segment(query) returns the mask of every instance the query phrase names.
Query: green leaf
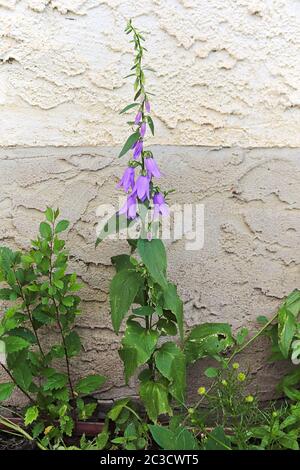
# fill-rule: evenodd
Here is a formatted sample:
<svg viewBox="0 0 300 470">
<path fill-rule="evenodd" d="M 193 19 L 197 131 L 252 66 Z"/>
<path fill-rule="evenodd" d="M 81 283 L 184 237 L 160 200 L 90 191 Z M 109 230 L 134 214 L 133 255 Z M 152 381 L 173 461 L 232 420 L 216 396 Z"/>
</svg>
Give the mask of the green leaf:
<svg viewBox="0 0 300 470">
<path fill-rule="evenodd" d="M 136 131 L 136 132 L 130 135 L 126 141 L 119 155 L 119 158 L 126 154 L 139 139 L 140 137 L 140 135 L 138 131 Z"/>
<path fill-rule="evenodd" d="M 243 327 L 238 332 L 236 336 L 236 341 L 238 345 L 242 345 L 247 337 L 249 333 L 249 330 L 247 328 Z"/>
<path fill-rule="evenodd" d="M 75 356 L 80 353 L 81 347 L 81 341 L 79 336 L 75 331 L 71 331 L 65 338 L 65 342 L 67 350 L 68 356 L 71 357 Z"/>
<path fill-rule="evenodd" d="M 11 395 L 14 389 L 15 385 L 16 384 L 9 382 L 5 382 L 7 383 L 0 383 L 0 401 L 4 401 L 8 399 Z"/>
<path fill-rule="evenodd" d="M 129 379 L 133 375 L 137 367 L 146 363 L 151 356 L 156 346 L 159 334 L 156 331 L 143 328 L 140 324 L 135 321 L 129 320 L 127 323 L 124 337 L 122 341 L 122 348 L 119 352 L 120 356 L 124 363 L 126 383 Z"/>
<path fill-rule="evenodd" d="M 27 348 L 30 344 L 26 339 L 16 336 L 9 336 L 4 338 L 5 345 L 7 354 L 8 353 L 13 353 L 21 350 Z"/>
<path fill-rule="evenodd" d="M 62 299 L 63 306 L 64 304 L 66 307 L 70 307 L 73 306 L 75 300 L 73 296 L 67 296 Z"/>
<path fill-rule="evenodd" d="M 264 324 L 268 323 L 269 319 L 265 316 L 261 315 L 262 316 L 258 316 L 256 320 L 257 320 L 257 322 L 263 325 L 266 325 Z"/>
<path fill-rule="evenodd" d="M 52 230 L 50 226 L 47 222 L 42 222 L 40 225 L 39 230 L 42 237 L 47 240 L 50 240 L 52 236 Z"/>
<path fill-rule="evenodd" d="M 96 438 L 97 451 L 98 450 L 103 450 L 106 446 L 108 442 L 109 438 L 109 433 L 107 430 L 103 430 Z"/>
<path fill-rule="evenodd" d="M 204 372 L 205 376 L 209 378 L 214 378 L 218 376 L 219 370 L 216 368 L 212 367 L 208 367 Z"/>
<path fill-rule="evenodd" d="M 36 344 L 36 338 L 32 331 L 26 328 L 20 327 L 12 329 L 9 331 L 9 335 L 21 337 L 22 338 L 29 342 L 31 344 Z"/>
<path fill-rule="evenodd" d="M 24 421 L 25 426 L 27 426 L 31 424 L 36 420 L 39 415 L 39 410 L 37 406 L 33 406 L 27 409 L 25 414 Z"/>
<path fill-rule="evenodd" d="M 182 426 L 178 426 L 177 430 L 171 430 L 165 426 L 153 425 L 148 425 L 153 438 L 160 447 L 165 450 L 198 450 L 199 448 L 197 440 L 193 434 L 189 430 Z"/>
<path fill-rule="evenodd" d="M 96 374 L 92 374 L 83 378 L 76 384 L 75 389 L 77 393 L 86 395 L 91 393 L 97 390 L 105 383 L 106 379 L 104 376 Z"/>
<path fill-rule="evenodd" d="M 159 382 L 149 381 L 145 381 L 140 384 L 140 396 L 145 406 L 148 415 L 151 420 L 156 423 L 158 417 L 162 414 L 167 414 L 172 415 L 172 410 L 169 403 L 168 395 L 168 391 L 165 385 Z"/>
<path fill-rule="evenodd" d="M 69 221 L 67 220 L 62 220 L 60 221 L 59 221 L 55 228 L 55 233 L 57 234 L 66 230 L 69 226 Z"/>
<path fill-rule="evenodd" d="M 14 367 L 13 372 L 13 376 L 19 386 L 21 386 L 23 389 L 28 390 L 31 384 L 33 379 L 31 370 L 26 361 L 25 360 L 21 362 L 16 364 L 18 365 Z"/>
<path fill-rule="evenodd" d="M 159 372 L 171 382 L 170 389 L 169 387 L 170 392 L 178 401 L 182 403 L 184 399 L 186 383 L 186 370 L 185 355 L 181 350 L 175 343 L 171 342 L 167 342 L 162 345 L 155 355 L 155 363 Z"/>
<path fill-rule="evenodd" d="M 51 223 L 54 221 L 54 214 L 52 208 L 48 207 L 47 208 L 45 212 L 46 219 Z"/>
<path fill-rule="evenodd" d="M 151 130 L 153 137 L 154 135 L 154 124 L 152 119 L 151 116 L 148 115 L 147 118 L 149 126 Z"/>
<path fill-rule="evenodd" d="M 130 260 L 131 259 L 130 255 L 122 254 L 123 255 L 118 255 L 111 258 L 112 263 L 114 266 L 117 272 L 118 272 L 124 269 L 133 269 L 134 267 Z"/>
<path fill-rule="evenodd" d="M 204 323 L 193 328 L 190 333 L 185 342 L 185 352 L 188 363 L 194 362 L 199 359 L 208 356 L 215 357 L 234 343 L 231 332 L 231 328 L 229 324 L 223 323 Z"/>
<path fill-rule="evenodd" d="M 144 306 L 134 309 L 133 310 L 134 315 L 141 316 L 143 317 L 152 315 L 155 311 L 153 307 L 149 306 Z"/>
<path fill-rule="evenodd" d="M 291 344 L 297 328 L 296 320 L 293 314 L 284 306 L 280 308 L 278 315 L 278 344 L 281 351 L 284 357 L 288 359 Z"/>
<path fill-rule="evenodd" d="M 205 450 L 231 450 L 230 441 L 230 439 L 226 436 L 224 431 L 222 427 L 218 426 L 209 433 L 206 442 L 204 446 Z"/>
<path fill-rule="evenodd" d="M 298 390 L 300 381 L 300 369 L 298 368 L 294 370 L 286 375 L 281 381 L 278 386 L 278 390 L 283 390 L 287 397 L 298 402 L 300 401 L 300 391 Z"/>
<path fill-rule="evenodd" d="M 132 271 L 123 270 L 118 272 L 112 280 L 110 287 L 110 301 L 112 320 L 113 327 L 115 332 L 118 333 L 123 319 L 127 313 L 135 298 L 140 288 L 143 284 L 143 280 L 138 272 Z"/>
<path fill-rule="evenodd" d="M 109 411 L 107 415 L 112 421 L 116 421 L 123 410 L 128 404 L 130 400 L 130 398 L 122 398 L 124 399 L 117 400 L 114 404 L 110 411 Z"/>
<path fill-rule="evenodd" d="M 140 103 L 132 103 L 126 106 L 121 110 L 119 114 L 122 114 L 135 107 L 140 105 Z M 134 73 L 133 75 L 135 75 Z"/>
<path fill-rule="evenodd" d="M 164 245 L 162 241 L 158 239 L 152 239 L 151 241 L 144 239 L 139 239 L 137 244 L 137 248 L 142 260 L 154 281 L 158 283 L 162 288 L 167 288 L 168 284 L 166 278 L 167 259 Z"/>
<path fill-rule="evenodd" d="M 66 374 L 58 373 L 54 372 L 49 376 L 43 386 L 44 391 L 52 390 L 56 390 L 62 388 L 67 384 L 68 380 Z"/>
<path fill-rule="evenodd" d="M 176 286 L 169 282 L 167 286 L 164 290 L 164 309 L 169 310 L 175 315 L 177 322 L 181 339 L 183 339 L 184 334 L 183 329 L 183 303 L 178 294 Z"/>
<path fill-rule="evenodd" d="M 45 425 L 42 421 L 41 421 L 37 423 L 33 426 L 32 433 L 32 437 L 35 439 L 44 431 Z"/>
<path fill-rule="evenodd" d="M 133 220 L 127 219 L 126 215 L 122 214 L 120 215 L 116 213 L 109 219 L 101 230 L 98 237 L 97 238 L 96 243 L 96 247 L 106 238 L 111 235 L 115 233 L 117 233 L 124 229 L 134 225 L 136 222 L 136 220 Z"/>
</svg>

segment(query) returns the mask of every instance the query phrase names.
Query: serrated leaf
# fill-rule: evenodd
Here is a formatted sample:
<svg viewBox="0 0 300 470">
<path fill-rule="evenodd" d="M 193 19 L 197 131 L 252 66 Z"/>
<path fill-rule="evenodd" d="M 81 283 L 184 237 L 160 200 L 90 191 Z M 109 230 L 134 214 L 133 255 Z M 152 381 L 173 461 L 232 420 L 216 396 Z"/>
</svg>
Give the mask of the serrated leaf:
<svg viewBox="0 0 300 470">
<path fill-rule="evenodd" d="M 8 382 L 4 383 L 0 383 L 0 401 L 4 401 L 8 399 L 11 395 L 14 389 L 15 385 L 15 384 L 11 382 Z"/>
<path fill-rule="evenodd" d="M 197 440 L 193 434 L 189 430 L 182 426 L 178 426 L 177 429 L 172 430 L 165 426 L 153 425 L 148 425 L 153 438 L 160 447 L 165 450 L 179 450 L 183 451 L 188 450 L 198 450 L 199 446 Z"/>
<path fill-rule="evenodd" d="M 149 381 L 145 381 L 140 384 L 140 396 L 145 406 L 148 415 L 151 421 L 156 422 L 158 418 L 161 414 L 167 414 L 172 415 L 172 410 L 169 403 L 168 395 L 168 391 L 165 385 L 159 382 Z"/>
<path fill-rule="evenodd" d="M 144 282 L 139 273 L 132 271 L 122 270 L 116 274 L 112 280 L 110 287 L 110 301 L 112 321 L 113 327 L 115 332 L 118 333 L 123 319 L 127 313 L 135 298 L 140 288 Z"/>
<path fill-rule="evenodd" d="M 72 357 L 75 356 L 80 353 L 81 349 L 81 341 L 79 336 L 76 331 L 71 331 L 65 338 L 65 342 L 67 350 L 68 357 Z"/>
<path fill-rule="evenodd" d="M 25 339 L 17 336 L 9 336 L 4 338 L 3 337 L 5 344 L 7 354 L 8 353 L 12 353 L 17 352 L 26 348 L 31 344 Z"/>
<path fill-rule="evenodd" d="M 104 376 L 95 374 L 94 374 L 87 376 L 78 381 L 78 382 L 75 387 L 75 389 L 77 393 L 85 395 L 85 394 L 89 394 L 97 390 L 105 383 L 106 379 Z"/>
<path fill-rule="evenodd" d="M 157 343 L 158 337 L 158 332 L 144 328 L 136 321 L 128 320 L 124 337 L 122 341 L 122 348 L 119 352 L 120 356 L 124 363 L 126 383 L 129 379 L 134 373 L 136 368 L 146 363 L 151 356 Z"/>
<path fill-rule="evenodd" d="M 67 384 L 68 380 L 66 374 L 58 373 L 54 372 L 49 376 L 43 386 L 44 391 L 55 390 L 62 388 Z"/>
<path fill-rule="evenodd" d="M 27 361 L 18 362 L 20 361 L 18 361 L 17 365 L 13 369 L 13 376 L 19 386 L 26 390 L 28 390 L 32 382 L 33 376 L 32 378 L 32 373 Z"/>
<path fill-rule="evenodd" d="M 184 400 L 185 391 L 186 383 L 186 366 L 185 355 L 181 350 L 175 343 L 171 342 L 167 342 L 162 345 L 155 355 L 155 363 L 160 373 L 170 381 L 170 392 L 181 404 Z"/>
<path fill-rule="evenodd" d="M 154 281 L 158 283 L 162 288 L 167 288 L 168 284 L 166 278 L 166 274 L 167 262 L 166 253 L 164 245 L 162 241 L 158 239 L 154 239 L 150 241 L 145 239 L 139 239 L 137 244 L 137 248 L 142 260 Z"/>
<path fill-rule="evenodd" d="M 24 421 L 25 426 L 27 426 L 31 424 L 36 420 L 39 415 L 39 410 L 37 406 L 31 406 L 31 407 L 27 409 L 25 414 Z"/>
</svg>

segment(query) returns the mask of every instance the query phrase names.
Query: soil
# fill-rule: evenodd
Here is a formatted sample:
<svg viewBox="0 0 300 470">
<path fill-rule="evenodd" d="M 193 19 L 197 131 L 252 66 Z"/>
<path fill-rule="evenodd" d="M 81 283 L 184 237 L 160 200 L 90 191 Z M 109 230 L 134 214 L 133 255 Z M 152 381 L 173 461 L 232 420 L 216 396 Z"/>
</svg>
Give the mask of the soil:
<svg viewBox="0 0 300 470">
<path fill-rule="evenodd" d="M 0 432 L 0 451 L 7 450 L 32 450 L 35 448 L 35 444 L 31 443 L 27 440 L 17 436 L 4 432 Z"/>
</svg>

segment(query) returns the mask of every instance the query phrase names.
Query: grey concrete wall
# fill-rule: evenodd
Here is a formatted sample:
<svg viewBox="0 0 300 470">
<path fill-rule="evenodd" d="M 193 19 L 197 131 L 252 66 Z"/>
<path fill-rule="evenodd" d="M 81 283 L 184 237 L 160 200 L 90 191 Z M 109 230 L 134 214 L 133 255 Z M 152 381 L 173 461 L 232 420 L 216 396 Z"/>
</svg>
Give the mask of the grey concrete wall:
<svg viewBox="0 0 300 470">
<path fill-rule="evenodd" d="M 171 196 L 171 203 L 203 203 L 205 208 L 205 238 L 203 250 L 185 251 L 185 239 L 167 243 L 170 276 L 177 284 L 184 303 L 186 329 L 204 321 L 225 321 L 231 323 L 235 329 L 244 326 L 255 328 L 255 318 L 259 315 L 271 316 L 284 296 L 299 285 L 300 241 L 300 150 L 287 148 L 251 149 L 206 147 L 154 146 L 153 150 L 167 179 L 162 181 L 162 187 L 175 187 L 176 193 Z M 124 385 L 122 366 L 117 353 L 120 338 L 115 335 L 111 326 L 108 303 L 109 283 L 114 271 L 110 262 L 110 257 L 127 249 L 126 242 L 108 240 L 94 250 L 97 219 L 96 211 L 99 204 L 116 203 L 119 193 L 114 188 L 126 162 L 117 158 L 117 148 L 10 148 L 0 150 L 0 242 L 11 247 L 26 248 L 31 237 L 35 236 L 46 205 L 61 207 L 62 216 L 72 221 L 66 238 L 71 257 L 70 267 L 77 272 L 84 286 L 82 292 L 82 315 L 78 320 L 78 329 L 83 339 L 85 352 L 75 366 L 79 375 L 88 371 L 106 374 L 109 379 L 102 396 L 107 399 L 133 392 L 135 384 L 133 379 L 129 388 Z M 281 371 L 278 367 L 265 364 L 266 352 L 264 343 L 260 342 L 245 358 L 245 362 L 251 364 L 263 397 L 271 396 L 272 386 Z M 193 389 L 203 381 L 201 370 L 197 364 L 190 370 L 190 388 Z"/>
</svg>

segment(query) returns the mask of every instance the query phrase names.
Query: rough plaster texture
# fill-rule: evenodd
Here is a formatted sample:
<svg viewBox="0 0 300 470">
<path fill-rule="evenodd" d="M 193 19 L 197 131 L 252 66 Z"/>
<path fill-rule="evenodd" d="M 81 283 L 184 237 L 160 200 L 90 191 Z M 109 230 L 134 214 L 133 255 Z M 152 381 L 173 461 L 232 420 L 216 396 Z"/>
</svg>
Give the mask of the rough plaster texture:
<svg viewBox="0 0 300 470">
<path fill-rule="evenodd" d="M 236 328 L 247 325 L 254 328 L 257 315 L 271 316 L 284 296 L 299 285 L 300 201 L 300 162 L 298 149 L 237 149 L 154 146 L 154 151 L 170 185 L 179 191 L 172 198 L 172 203 L 203 203 L 205 207 L 205 241 L 203 249 L 198 251 L 185 251 L 185 239 L 168 243 L 169 275 L 177 283 L 184 302 L 186 328 L 205 321 L 228 321 Z M 70 218 L 71 224 L 67 236 L 67 243 L 71 256 L 71 268 L 76 270 L 84 285 L 82 292 L 82 315 L 78 321 L 78 329 L 83 338 L 85 352 L 80 361 L 76 361 L 76 370 L 79 375 L 89 370 L 106 374 L 109 378 L 106 390 L 101 396 L 107 399 L 125 394 L 134 388 L 134 381 L 127 388 L 124 383 L 121 364 L 117 353 L 119 338 L 113 333 L 109 315 L 108 298 L 109 283 L 114 271 L 109 258 L 127 248 L 126 243 L 111 240 L 104 242 L 96 251 L 94 247 L 97 206 L 118 201 L 115 184 L 123 169 L 125 162 L 115 158 L 117 148 L 37 148 L 32 149 L 2 149 L 0 155 L 0 209 L 1 217 L 0 234 L 1 244 L 22 248 L 27 247 L 29 239 L 36 234 L 45 205 L 60 206 L 63 217 Z M 280 371 L 277 366 L 264 364 L 268 354 L 264 344 L 260 343 L 245 358 L 244 365 L 250 362 L 263 397 L 270 397 L 274 382 Z M 190 372 L 191 389 L 195 389 L 204 378 L 197 364 Z"/>
<path fill-rule="evenodd" d="M 131 95 L 131 79 L 125 80 L 132 58 L 131 46 L 123 31 L 126 20 L 133 16 L 137 25 L 149 32 L 147 61 L 158 71 L 155 78 L 149 76 L 149 86 L 157 94 L 153 108 L 157 124 L 157 136 L 153 143 L 177 145 L 212 145 L 252 147 L 300 146 L 299 120 L 300 116 L 299 78 L 300 74 L 300 0 L 33 0 L 0 0 L 0 122 L 1 130 L 0 145 L 38 146 L 51 145 L 58 146 L 113 145 L 122 141 L 126 134 L 123 118 L 117 114 Z"/>
</svg>

